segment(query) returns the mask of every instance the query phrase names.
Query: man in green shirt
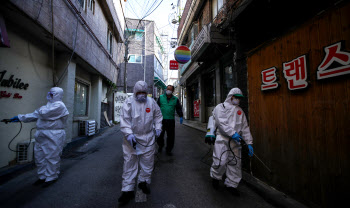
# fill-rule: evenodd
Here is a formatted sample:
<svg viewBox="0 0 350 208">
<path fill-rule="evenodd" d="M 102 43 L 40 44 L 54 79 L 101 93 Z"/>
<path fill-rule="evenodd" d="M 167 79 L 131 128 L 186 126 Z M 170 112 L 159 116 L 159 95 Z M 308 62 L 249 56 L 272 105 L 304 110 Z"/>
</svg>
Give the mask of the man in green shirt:
<svg viewBox="0 0 350 208">
<path fill-rule="evenodd" d="M 183 122 L 183 116 L 182 107 L 177 97 L 172 95 L 172 94 L 174 90 L 174 86 L 170 85 L 168 85 L 166 90 L 166 94 L 161 95 L 158 100 L 157 103 L 159 106 L 161 110 L 163 116 L 162 127 L 162 131 L 160 135 L 157 140 L 158 145 L 159 147 L 158 152 L 161 152 L 164 145 L 164 135 L 166 131 L 167 133 L 167 142 L 166 151 L 167 155 L 171 156 L 172 154 L 172 150 L 174 146 L 175 130 L 175 109 L 180 118 L 180 124 L 184 123 Z"/>
</svg>

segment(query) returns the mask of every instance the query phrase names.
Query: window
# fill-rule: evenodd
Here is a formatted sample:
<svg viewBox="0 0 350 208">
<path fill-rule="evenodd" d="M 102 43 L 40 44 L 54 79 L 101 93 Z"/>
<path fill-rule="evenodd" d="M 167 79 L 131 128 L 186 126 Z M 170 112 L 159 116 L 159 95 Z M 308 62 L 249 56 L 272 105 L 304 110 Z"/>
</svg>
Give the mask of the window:
<svg viewBox="0 0 350 208">
<path fill-rule="evenodd" d="M 107 48 L 108 52 L 112 55 L 112 51 L 113 52 L 112 50 L 113 40 L 113 35 L 111 31 L 109 30 L 108 29 L 107 38 Z"/>
<path fill-rule="evenodd" d="M 128 31 L 127 32 L 127 36 L 129 40 L 140 41 L 144 40 L 143 39 L 143 34 L 142 32 Z"/>
<path fill-rule="evenodd" d="M 163 74 L 163 67 L 159 60 L 158 60 L 156 56 L 154 56 L 154 70 L 155 74 L 157 74 L 159 78 L 163 79 L 162 80 L 164 79 Z"/>
<path fill-rule="evenodd" d="M 88 85 L 78 81 L 76 81 L 75 84 L 74 106 L 74 116 L 78 117 L 87 116 L 88 116 L 88 101 L 89 87 Z"/>
<path fill-rule="evenodd" d="M 212 18 L 214 19 L 217 15 L 220 10 L 223 6 L 223 5 L 225 2 L 225 0 L 212 0 Z"/>
<path fill-rule="evenodd" d="M 222 94 L 223 96 L 221 97 L 223 102 L 226 98 L 226 96 L 232 88 L 236 87 L 237 80 L 237 76 L 236 71 L 235 71 L 233 66 L 232 65 L 228 65 L 230 66 L 226 66 L 223 70 L 222 83 Z"/>
<path fill-rule="evenodd" d="M 198 34 L 198 23 L 196 22 L 195 21 L 191 29 L 191 42 L 192 42 L 197 38 Z"/>
<path fill-rule="evenodd" d="M 94 14 L 95 8 L 95 0 L 89 0 L 89 7 L 93 14 Z"/>
<path fill-rule="evenodd" d="M 128 55 L 129 59 L 129 61 L 127 62 L 132 63 L 142 63 L 142 56 L 141 55 L 132 54 Z"/>
<path fill-rule="evenodd" d="M 198 19 L 198 32 L 200 32 L 203 26 L 203 13 L 201 13 L 200 17 Z"/>
<path fill-rule="evenodd" d="M 215 72 L 212 73 L 204 77 L 205 89 L 204 88 L 205 99 L 205 103 L 206 107 L 211 107 L 215 106 L 216 102 L 215 97 L 216 99 L 216 88 L 215 83 L 216 85 L 215 78 Z"/>
</svg>

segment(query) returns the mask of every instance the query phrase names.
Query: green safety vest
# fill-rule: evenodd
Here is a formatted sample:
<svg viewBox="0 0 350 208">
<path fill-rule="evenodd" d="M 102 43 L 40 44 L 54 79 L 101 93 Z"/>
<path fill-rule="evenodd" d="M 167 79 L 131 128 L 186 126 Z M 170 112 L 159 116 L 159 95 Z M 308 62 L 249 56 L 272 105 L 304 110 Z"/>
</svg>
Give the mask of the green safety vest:
<svg viewBox="0 0 350 208">
<path fill-rule="evenodd" d="M 178 98 L 174 96 L 172 96 L 168 102 L 167 96 L 164 94 L 162 95 L 160 95 L 160 107 L 163 117 L 163 119 L 175 119 L 175 109 Z"/>
</svg>

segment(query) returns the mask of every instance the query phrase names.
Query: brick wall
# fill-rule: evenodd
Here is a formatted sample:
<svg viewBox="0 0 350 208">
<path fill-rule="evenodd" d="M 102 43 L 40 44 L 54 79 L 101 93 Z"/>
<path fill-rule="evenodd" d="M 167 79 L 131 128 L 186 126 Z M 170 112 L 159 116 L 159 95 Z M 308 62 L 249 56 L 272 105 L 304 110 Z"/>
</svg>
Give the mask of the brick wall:
<svg viewBox="0 0 350 208">
<path fill-rule="evenodd" d="M 205 4 L 205 6 L 204 6 L 202 11 L 203 15 L 203 24 L 206 25 L 210 23 L 211 21 L 211 14 L 210 5 L 210 1 L 208 0 Z"/>
<path fill-rule="evenodd" d="M 226 2 L 223 7 L 219 12 L 216 18 L 213 22 L 216 26 L 223 24 L 227 19 L 229 15 L 230 14 L 236 10 L 239 7 L 243 0 L 226 0 Z"/>
<path fill-rule="evenodd" d="M 178 29 L 177 33 L 177 37 L 179 37 L 183 28 L 184 24 L 185 21 L 190 9 L 191 3 L 192 5 L 192 0 L 187 0 L 185 6 L 184 10 L 182 14 Z"/>
</svg>

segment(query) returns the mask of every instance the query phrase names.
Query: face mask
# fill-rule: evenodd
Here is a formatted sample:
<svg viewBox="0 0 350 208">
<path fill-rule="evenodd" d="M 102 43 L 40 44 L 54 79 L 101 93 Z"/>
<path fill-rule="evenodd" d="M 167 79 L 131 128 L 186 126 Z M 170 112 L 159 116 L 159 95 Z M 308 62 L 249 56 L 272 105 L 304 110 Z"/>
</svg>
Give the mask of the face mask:
<svg viewBox="0 0 350 208">
<path fill-rule="evenodd" d="M 232 99 L 232 104 L 235 105 L 239 105 L 240 101 L 239 99 L 235 98 Z"/>
<path fill-rule="evenodd" d="M 171 95 L 173 92 L 170 90 L 166 90 L 166 93 L 167 95 Z"/>
<path fill-rule="evenodd" d="M 144 94 L 140 94 L 136 96 L 136 99 L 137 101 L 143 103 L 141 102 L 146 102 L 147 98 L 148 97 Z"/>
<path fill-rule="evenodd" d="M 48 92 L 47 95 L 47 99 L 49 102 L 52 101 L 53 97 L 53 94 L 50 92 Z"/>
</svg>

